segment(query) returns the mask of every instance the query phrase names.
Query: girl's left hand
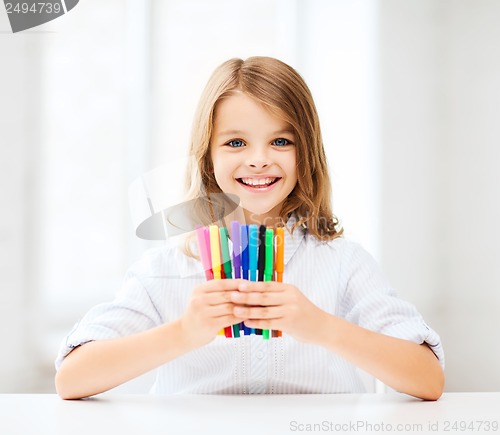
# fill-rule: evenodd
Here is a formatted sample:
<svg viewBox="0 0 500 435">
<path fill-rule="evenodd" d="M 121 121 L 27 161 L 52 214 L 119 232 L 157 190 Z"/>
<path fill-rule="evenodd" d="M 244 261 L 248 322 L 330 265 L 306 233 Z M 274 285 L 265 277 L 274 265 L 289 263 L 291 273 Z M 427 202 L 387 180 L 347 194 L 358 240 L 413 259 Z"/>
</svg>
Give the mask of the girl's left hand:
<svg viewBox="0 0 500 435">
<path fill-rule="evenodd" d="M 312 342 L 317 336 L 317 332 L 325 318 L 328 314 L 315 305 L 295 286 L 274 281 L 266 282 L 259 282 L 243 281 L 238 286 L 238 291 L 231 292 L 231 301 L 237 305 L 233 309 L 233 315 L 242 319 L 247 327 L 252 328 L 276 330 L 280 330 L 302 342 Z"/>
</svg>

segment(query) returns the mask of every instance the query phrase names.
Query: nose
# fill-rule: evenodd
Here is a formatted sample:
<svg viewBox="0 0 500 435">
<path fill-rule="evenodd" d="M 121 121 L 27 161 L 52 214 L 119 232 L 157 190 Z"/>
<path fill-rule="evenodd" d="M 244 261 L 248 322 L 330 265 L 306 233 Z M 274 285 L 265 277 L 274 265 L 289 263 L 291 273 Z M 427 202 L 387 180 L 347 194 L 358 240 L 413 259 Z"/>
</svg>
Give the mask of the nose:
<svg viewBox="0 0 500 435">
<path fill-rule="evenodd" d="M 267 147 L 255 147 L 250 151 L 252 151 L 249 155 L 247 159 L 247 165 L 252 168 L 258 169 L 265 168 L 269 167 L 271 164 L 270 157 L 268 152 Z"/>
</svg>

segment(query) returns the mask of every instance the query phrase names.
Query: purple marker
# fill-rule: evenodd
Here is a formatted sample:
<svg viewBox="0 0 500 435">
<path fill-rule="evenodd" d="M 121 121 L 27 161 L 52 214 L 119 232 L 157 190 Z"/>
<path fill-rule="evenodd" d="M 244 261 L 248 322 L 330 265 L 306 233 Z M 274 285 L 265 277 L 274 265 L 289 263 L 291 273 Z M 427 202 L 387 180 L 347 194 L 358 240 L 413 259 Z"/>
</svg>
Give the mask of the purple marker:
<svg viewBox="0 0 500 435">
<path fill-rule="evenodd" d="M 238 221 L 231 221 L 231 233 L 233 248 L 233 256 L 234 278 L 241 278 L 241 255 L 240 232 L 240 225 Z"/>
</svg>

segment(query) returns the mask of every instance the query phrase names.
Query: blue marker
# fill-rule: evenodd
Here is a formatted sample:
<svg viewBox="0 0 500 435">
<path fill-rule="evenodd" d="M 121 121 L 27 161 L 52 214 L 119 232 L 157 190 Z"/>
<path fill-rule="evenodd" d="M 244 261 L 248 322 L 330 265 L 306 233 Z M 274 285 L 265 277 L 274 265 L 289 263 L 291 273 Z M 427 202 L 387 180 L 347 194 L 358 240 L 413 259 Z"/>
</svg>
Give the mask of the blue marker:
<svg viewBox="0 0 500 435">
<path fill-rule="evenodd" d="M 258 229 L 257 225 L 248 225 L 248 240 L 249 250 L 248 254 L 249 258 L 249 281 L 257 281 L 258 265 L 258 246 L 259 242 L 258 235 Z"/>
<path fill-rule="evenodd" d="M 240 236 L 241 256 L 241 260 L 242 278 L 248 280 L 249 278 L 249 258 L 248 235 L 248 225 L 244 224 L 240 226 Z M 240 325 L 244 326 L 243 327 L 244 335 L 251 335 L 251 329 L 245 326 L 243 321 Z"/>
<path fill-rule="evenodd" d="M 249 277 L 250 281 L 257 281 L 258 265 L 258 245 L 259 241 L 258 236 L 258 226 L 253 224 L 248 226 L 248 234 L 249 256 Z M 251 334 L 255 334 L 255 328 L 251 328 Z"/>
<path fill-rule="evenodd" d="M 248 280 L 249 276 L 248 275 L 249 266 L 248 245 L 248 225 L 241 225 L 240 230 L 241 257 L 242 278 Z"/>
</svg>

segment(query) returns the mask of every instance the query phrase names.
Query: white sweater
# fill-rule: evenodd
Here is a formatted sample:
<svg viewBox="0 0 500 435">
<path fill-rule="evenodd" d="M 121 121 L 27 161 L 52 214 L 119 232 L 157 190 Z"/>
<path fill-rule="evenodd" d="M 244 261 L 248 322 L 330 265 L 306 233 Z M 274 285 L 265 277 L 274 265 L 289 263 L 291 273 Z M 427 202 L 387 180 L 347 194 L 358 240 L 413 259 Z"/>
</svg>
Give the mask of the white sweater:
<svg viewBox="0 0 500 435">
<path fill-rule="evenodd" d="M 332 352 L 318 346 L 299 342 L 284 333 L 283 337 L 267 340 L 255 335 L 233 338 L 218 336 L 209 344 L 169 362 L 158 369 L 152 393 L 161 394 L 188 393 L 254 394 L 273 393 L 352 393 L 366 391 L 355 366 Z M 283 281 L 295 285 L 315 304 L 323 310 L 374 331 L 419 343 L 427 342 L 444 366 L 444 356 L 439 336 L 427 325 L 413 305 L 398 298 L 384 277 L 374 259 L 359 245 L 341 238 L 328 242 L 321 242 L 298 228 L 292 236 L 285 231 L 285 269 Z M 150 250 L 127 273 L 122 287 L 112 302 L 101 304 L 91 309 L 63 341 L 56 362 L 57 369 L 66 355 L 75 347 L 92 340 L 108 339 L 133 334 L 179 318 L 185 310 L 192 289 L 205 280 L 200 262 L 183 254 L 175 243 L 167 246 Z"/>
</svg>

